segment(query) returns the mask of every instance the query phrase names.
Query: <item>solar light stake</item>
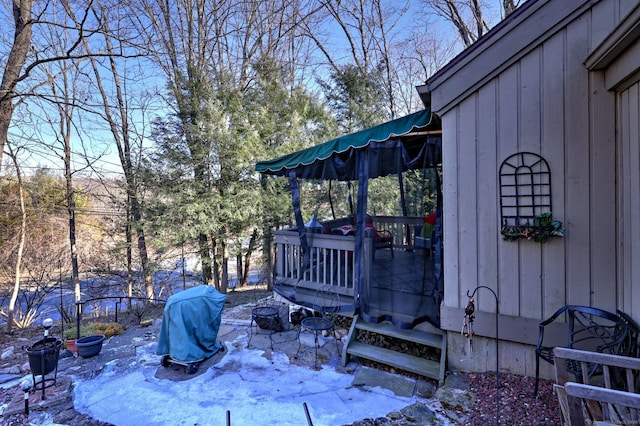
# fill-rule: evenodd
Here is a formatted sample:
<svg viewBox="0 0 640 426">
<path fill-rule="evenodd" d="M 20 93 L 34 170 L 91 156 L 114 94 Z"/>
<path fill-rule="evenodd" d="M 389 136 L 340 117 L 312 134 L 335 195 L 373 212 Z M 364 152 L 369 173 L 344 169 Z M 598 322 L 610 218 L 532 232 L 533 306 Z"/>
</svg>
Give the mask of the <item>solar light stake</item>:
<svg viewBox="0 0 640 426">
<path fill-rule="evenodd" d="M 53 326 L 53 320 L 50 318 L 48 318 L 43 321 L 44 331 L 44 336 L 45 338 L 48 337 L 50 328 Z"/>
<path fill-rule="evenodd" d="M 20 383 L 20 388 L 24 393 L 25 409 L 25 413 L 28 417 L 29 413 L 29 393 L 33 385 L 31 380 L 30 378 L 26 378 Z"/>
<path fill-rule="evenodd" d="M 499 399 L 499 355 L 498 344 L 499 338 L 498 331 L 499 305 L 498 298 L 494 290 L 486 286 L 477 286 L 471 294 L 467 290 L 467 297 L 472 301 L 477 291 L 482 288 L 490 291 L 493 295 L 495 299 L 496 305 L 495 325 L 496 331 L 496 425 L 499 425 L 500 412 Z"/>
</svg>

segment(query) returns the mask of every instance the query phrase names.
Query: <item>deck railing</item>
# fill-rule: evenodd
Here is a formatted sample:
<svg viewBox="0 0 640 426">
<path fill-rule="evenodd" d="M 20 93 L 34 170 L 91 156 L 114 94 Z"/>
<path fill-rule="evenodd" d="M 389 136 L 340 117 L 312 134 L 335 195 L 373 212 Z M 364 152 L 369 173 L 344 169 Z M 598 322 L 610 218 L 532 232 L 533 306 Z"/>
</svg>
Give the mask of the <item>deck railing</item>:
<svg viewBox="0 0 640 426">
<path fill-rule="evenodd" d="M 337 294 L 348 296 L 354 296 L 354 257 L 355 237 L 349 236 L 314 233 L 308 232 L 307 237 L 309 252 L 307 268 L 303 268 L 304 258 L 300 245 L 300 239 L 296 230 L 282 230 L 276 232 L 274 238 L 276 246 L 276 281 L 281 284 L 311 290 L 329 287 Z M 377 230 L 388 230 L 394 237 L 394 250 L 413 250 L 415 233 L 423 224 L 422 217 L 401 217 L 377 216 L 372 219 Z M 365 282 L 370 275 L 373 258 L 371 238 L 364 238 L 364 260 Z M 347 218 L 325 223 L 330 229 L 349 222 Z"/>
<path fill-rule="evenodd" d="M 424 222 L 422 217 L 407 217 L 385 216 L 373 216 L 373 223 L 375 228 L 379 230 L 388 230 L 394 237 L 394 248 L 410 250 L 414 248 L 415 236 L 419 234 Z"/>
<path fill-rule="evenodd" d="M 294 231 L 278 231 L 275 236 L 275 241 L 277 249 L 277 257 L 276 276 L 278 282 L 298 287 L 308 288 L 315 290 L 328 285 L 332 287 L 335 292 L 346 295 L 353 295 L 353 285 L 354 261 L 353 256 L 355 239 L 351 236 L 342 236 L 322 234 L 308 234 L 309 260 L 308 266 L 304 268 L 304 257 L 301 249 L 299 235 Z"/>
</svg>

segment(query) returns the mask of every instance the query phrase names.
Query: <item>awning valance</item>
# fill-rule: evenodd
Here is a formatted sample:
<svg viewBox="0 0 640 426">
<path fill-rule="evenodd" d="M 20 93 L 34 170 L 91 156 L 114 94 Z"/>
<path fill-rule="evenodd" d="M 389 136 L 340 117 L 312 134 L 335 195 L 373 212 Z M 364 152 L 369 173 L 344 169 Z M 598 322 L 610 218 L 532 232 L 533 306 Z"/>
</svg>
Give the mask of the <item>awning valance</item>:
<svg viewBox="0 0 640 426">
<path fill-rule="evenodd" d="M 339 137 L 309 148 L 270 160 L 258 162 L 255 169 L 261 173 L 279 176 L 284 176 L 294 169 L 299 178 L 308 179 L 357 180 L 357 151 L 369 149 L 369 178 L 399 173 L 411 169 L 421 168 L 426 165 L 431 167 L 440 162 L 441 140 L 439 118 L 434 120 L 428 108 L 415 113 L 354 133 Z"/>
</svg>

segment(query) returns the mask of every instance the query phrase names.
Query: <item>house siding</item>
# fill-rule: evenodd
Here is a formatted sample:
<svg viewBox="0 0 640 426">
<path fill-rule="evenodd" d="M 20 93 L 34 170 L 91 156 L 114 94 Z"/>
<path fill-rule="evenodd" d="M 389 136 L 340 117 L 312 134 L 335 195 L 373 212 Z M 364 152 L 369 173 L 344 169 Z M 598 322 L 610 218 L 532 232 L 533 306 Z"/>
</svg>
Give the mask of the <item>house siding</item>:
<svg viewBox="0 0 640 426">
<path fill-rule="evenodd" d="M 640 291 L 631 284 L 640 278 L 640 246 L 640 151 L 638 144 L 639 89 L 636 83 L 619 94 L 607 89 L 611 84 L 605 71 L 590 72 L 585 66 L 585 59 L 639 2 L 623 0 L 540 2 L 534 9 L 548 18 L 553 7 L 562 8 L 568 19 L 559 24 L 548 24 L 554 31 L 531 35 L 541 18 L 530 12 L 510 30 L 519 35 L 527 32 L 536 43 L 509 56 L 500 46 L 508 45 L 508 35 L 501 35 L 495 45 L 486 42 L 480 54 L 455 65 L 432 81 L 432 107 L 443 119 L 443 156 L 445 292 L 442 309 L 442 328 L 449 331 L 449 367 L 472 371 L 485 371 L 495 360 L 495 329 L 493 317 L 496 311 L 495 298 L 484 289 L 478 289 L 476 297 L 476 339 L 473 353 L 460 332 L 468 296 L 478 286 L 486 286 L 495 291 L 499 299 L 500 361 L 502 370 L 525 374 L 532 374 L 535 358 L 533 352 L 539 323 L 565 304 L 589 305 L 611 311 L 622 308 L 639 320 Z M 502 161 L 513 153 L 533 151 L 547 160 L 551 172 L 553 215 L 565 225 L 565 238 L 555 237 L 543 244 L 525 240 L 505 241 L 500 236 L 500 199 L 498 173 Z M 460 86 L 460 77 L 479 70 L 486 73 L 474 77 L 468 86 Z M 616 125 L 616 109 L 626 111 L 626 119 Z M 626 182 L 622 193 L 617 180 Z M 616 130 L 623 135 L 616 143 Z M 482 69 L 493 61 L 493 69 Z M 551 376 L 551 369 L 542 373 Z"/>
<path fill-rule="evenodd" d="M 618 128 L 620 151 L 619 157 L 621 166 L 619 172 L 620 180 L 622 188 L 619 208 L 620 262 L 620 280 L 619 305 L 636 319 L 640 318 L 640 263 L 640 200 L 640 83 L 637 82 L 619 94 L 618 99 L 619 121 Z"/>
</svg>

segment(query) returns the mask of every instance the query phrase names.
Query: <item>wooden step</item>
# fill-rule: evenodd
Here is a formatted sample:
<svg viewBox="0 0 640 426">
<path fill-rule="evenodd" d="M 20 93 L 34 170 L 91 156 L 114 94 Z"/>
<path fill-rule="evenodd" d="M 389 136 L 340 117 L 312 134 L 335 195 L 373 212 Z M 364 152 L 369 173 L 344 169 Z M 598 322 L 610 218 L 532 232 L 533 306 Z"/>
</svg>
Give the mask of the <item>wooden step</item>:
<svg viewBox="0 0 640 426">
<path fill-rule="evenodd" d="M 380 323 L 376 324 L 360 321 L 356 323 L 356 329 L 366 331 L 416 343 L 434 348 L 441 349 L 442 343 L 443 335 L 407 329 L 399 329 L 389 323 Z"/>
<path fill-rule="evenodd" d="M 440 364 L 437 362 L 406 354 L 375 346 L 357 341 L 353 341 L 348 347 L 346 352 L 350 355 L 355 356 L 395 367 L 400 369 L 429 377 L 439 381 L 440 375 Z"/>
<path fill-rule="evenodd" d="M 446 363 L 446 349 L 447 339 L 445 334 L 433 333 L 418 330 L 400 329 L 387 322 L 374 324 L 365 322 L 357 314 L 353 320 L 343 351 L 342 361 L 344 366 L 349 361 L 350 355 L 366 359 L 438 380 L 441 386 L 444 382 L 444 378 Z M 440 362 L 430 360 L 365 343 L 357 340 L 359 330 L 390 337 L 397 339 L 422 345 L 440 350 Z"/>
</svg>

